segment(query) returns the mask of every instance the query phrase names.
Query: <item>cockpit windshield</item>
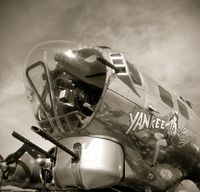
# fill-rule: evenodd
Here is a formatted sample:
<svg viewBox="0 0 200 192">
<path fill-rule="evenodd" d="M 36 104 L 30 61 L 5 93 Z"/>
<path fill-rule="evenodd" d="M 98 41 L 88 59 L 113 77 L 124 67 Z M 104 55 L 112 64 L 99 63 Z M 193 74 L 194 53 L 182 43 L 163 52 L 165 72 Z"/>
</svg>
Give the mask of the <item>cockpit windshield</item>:
<svg viewBox="0 0 200 192">
<path fill-rule="evenodd" d="M 32 104 L 35 116 L 39 124 L 43 129 L 56 136 L 60 136 L 64 134 L 70 134 L 80 130 L 86 123 L 89 118 L 93 113 L 100 98 L 104 88 L 106 76 L 106 67 L 96 59 L 103 57 L 99 50 L 94 48 L 81 48 L 79 45 L 66 42 L 55 41 L 41 44 L 32 49 L 28 56 L 26 61 L 25 76 L 27 93 L 28 97 Z"/>
</svg>

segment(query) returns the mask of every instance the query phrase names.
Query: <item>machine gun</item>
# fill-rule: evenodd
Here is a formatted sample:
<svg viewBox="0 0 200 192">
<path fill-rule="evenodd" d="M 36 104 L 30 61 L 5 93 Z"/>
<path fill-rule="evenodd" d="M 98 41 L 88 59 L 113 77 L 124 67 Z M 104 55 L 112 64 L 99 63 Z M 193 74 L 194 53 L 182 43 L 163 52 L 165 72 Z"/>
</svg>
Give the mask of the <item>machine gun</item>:
<svg viewBox="0 0 200 192">
<path fill-rule="evenodd" d="M 55 145 L 59 148 L 66 152 L 67 153 L 72 156 L 74 161 L 79 161 L 80 157 L 79 158 L 79 154 L 75 153 L 63 145 L 48 134 L 44 131 L 43 130 L 38 128 L 34 126 L 32 126 L 31 129 L 32 130 L 39 135 L 45 139 L 49 141 Z"/>
<path fill-rule="evenodd" d="M 54 161 L 55 163 L 55 152 L 54 154 L 55 148 L 53 148 L 54 150 L 51 150 L 48 152 L 44 150 L 27 139 L 18 133 L 14 131 L 12 134 L 12 136 L 24 143 L 17 151 L 9 155 L 8 156 L 5 160 L 3 158 L 0 164 L 0 168 L 2 172 L 1 177 L 0 183 L 0 187 L 1 189 L 2 181 L 4 180 L 8 180 L 15 172 L 17 168 L 17 166 L 20 162 L 19 160 L 27 151 L 30 156 L 32 157 L 30 158 L 36 159 L 35 163 L 39 165 L 41 169 L 41 172 L 43 181 L 44 189 L 46 188 L 46 181 L 50 180 L 52 177 L 52 166 Z M 22 164 L 26 163 L 30 164 L 30 162 L 22 162 Z M 29 167 L 28 165 L 27 168 Z"/>
<path fill-rule="evenodd" d="M 14 131 L 12 134 L 12 136 L 19 140 L 28 146 L 34 149 L 40 153 L 46 156 L 46 158 L 56 159 L 55 158 L 53 155 L 39 147 L 24 137 L 18 133 Z"/>
<path fill-rule="evenodd" d="M 9 155 L 5 160 L 3 159 L 0 163 L 0 168 L 2 171 L 2 175 L 0 181 L 0 187 L 1 189 L 2 182 L 3 180 L 7 180 L 17 173 L 14 172 L 16 172 L 18 165 L 21 161 L 23 161 L 23 156 L 27 151 L 31 158 L 35 159 L 35 163 L 39 165 L 41 173 L 41 175 L 40 179 L 42 179 L 43 187 L 44 192 L 46 188 L 46 183 L 51 183 L 53 177 L 52 172 L 52 167 L 54 166 L 56 159 L 56 151 L 57 151 L 55 147 L 51 150 L 50 151 L 46 151 L 30 141 L 29 140 L 18 133 L 14 131 L 12 134 L 13 137 L 24 143 L 17 151 Z M 32 126 L 31 129 L 42 137 L 54 144 L 56 147 L 61 149 L 71 156 L 72 156 L 72 161 L 74 162 L 78 162 L 80 158 L 79 155 L 81 154 L 72 151 L 57 141 L 44 131 L 36 127 Z M 31 165 L 31 161 L 30 160 L 26 161 L 27 162 L 21 162 L 26 164 L 27 168 L 32 167 Z M 31 170 L 28 172 L 33 172 L 35 171 Z"/>
</svg>

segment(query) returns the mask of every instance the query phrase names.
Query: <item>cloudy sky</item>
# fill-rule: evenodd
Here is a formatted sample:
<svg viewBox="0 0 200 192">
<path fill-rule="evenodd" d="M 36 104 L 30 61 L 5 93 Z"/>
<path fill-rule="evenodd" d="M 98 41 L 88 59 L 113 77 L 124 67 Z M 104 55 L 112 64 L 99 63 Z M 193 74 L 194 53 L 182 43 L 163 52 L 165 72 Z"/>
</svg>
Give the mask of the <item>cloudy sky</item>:
<svg viewBox="0 0 200 192">
<path fill-rule="evenodd" d="M 145 71 L 164 83 L 173 90 L 178 92 L 193 103 L 200 115 L 200 91 L 199 87 L 200 81 L 200 0 L 72 0 L 16 0 L 0 0 L 0 123 L 0 152 L 4 157 L 19 147 L 21 143 L 10 136 L 13 130 L 17 131 L 37 143 L 45 149 L 49 146 L 46 142 L 30 131 L 30 126 L 35 124 L 30 106 L 26 99 L 23 82 L 23 68 L 25 59 L 28 52 L 33 46 L 43 41 L 52 40 L 66 40 L 89 44 L 106 45 L 118 50 L 121 50 L 129 54 L 135 64 L 140 65 Z"/>
</svg>

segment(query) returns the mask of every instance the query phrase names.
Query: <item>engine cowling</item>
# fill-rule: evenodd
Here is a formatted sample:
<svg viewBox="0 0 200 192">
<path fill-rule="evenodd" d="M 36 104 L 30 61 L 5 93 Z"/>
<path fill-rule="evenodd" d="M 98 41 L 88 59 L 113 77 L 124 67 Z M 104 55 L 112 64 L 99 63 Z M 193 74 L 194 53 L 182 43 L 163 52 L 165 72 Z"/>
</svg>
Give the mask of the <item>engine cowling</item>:
<svg viewBox="0 0 200 192">
<path fill-rule="evenodd" d="M 61 143 L 66 146 L 70 149 L 80 153 L 80 159 L 78 162 L 74 162 L 71 157 L 61 150 L 58 150 L 57 155 L 57 159 L 56 164 L 54 170 L 54 176 L 55 182 L 58 187 L 65 187 L 69 186 L 78 187 L 89 189 L 100 188 L 114 185 L 119 184 L 122 180 L 124 176 L 124 155 L 123 150 L 120 144 L 115 140 L 111 138 L 104 138 L 92 136 L 84 136 L 80 137 L 70 137 L 60 140 Z"/>
<path fill-rule="evenodd" d="M 28 186 L 29 184 L 33 182 L 37 183 L 41 183 L 40 174 L 40 170 L 41 170 L 39 165 L 36 161 L 30 154 L 26 152 L 15 164 L 17 164 L 13 168 L 8 171 L 10 171 L 9 176 L 6 183 L 17 186 L 24 187 Z"/>
</svg>

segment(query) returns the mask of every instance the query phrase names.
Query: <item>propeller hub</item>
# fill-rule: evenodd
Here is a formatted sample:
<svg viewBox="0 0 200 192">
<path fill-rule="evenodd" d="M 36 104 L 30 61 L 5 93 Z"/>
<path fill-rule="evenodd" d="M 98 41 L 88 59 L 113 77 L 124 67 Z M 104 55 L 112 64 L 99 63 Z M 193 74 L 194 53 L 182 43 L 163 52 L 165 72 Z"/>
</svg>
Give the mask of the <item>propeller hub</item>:
<svg viewBox="0 0 200 192">
<path fill-rule="evenodd" d="M 36 161 L 39 165 L 40 167 L 46 169 L 50 169 L 52 165 L 52 163 L 48 157 L 48 159 L 46 158 L 37 158 Z"/>
</svg>

